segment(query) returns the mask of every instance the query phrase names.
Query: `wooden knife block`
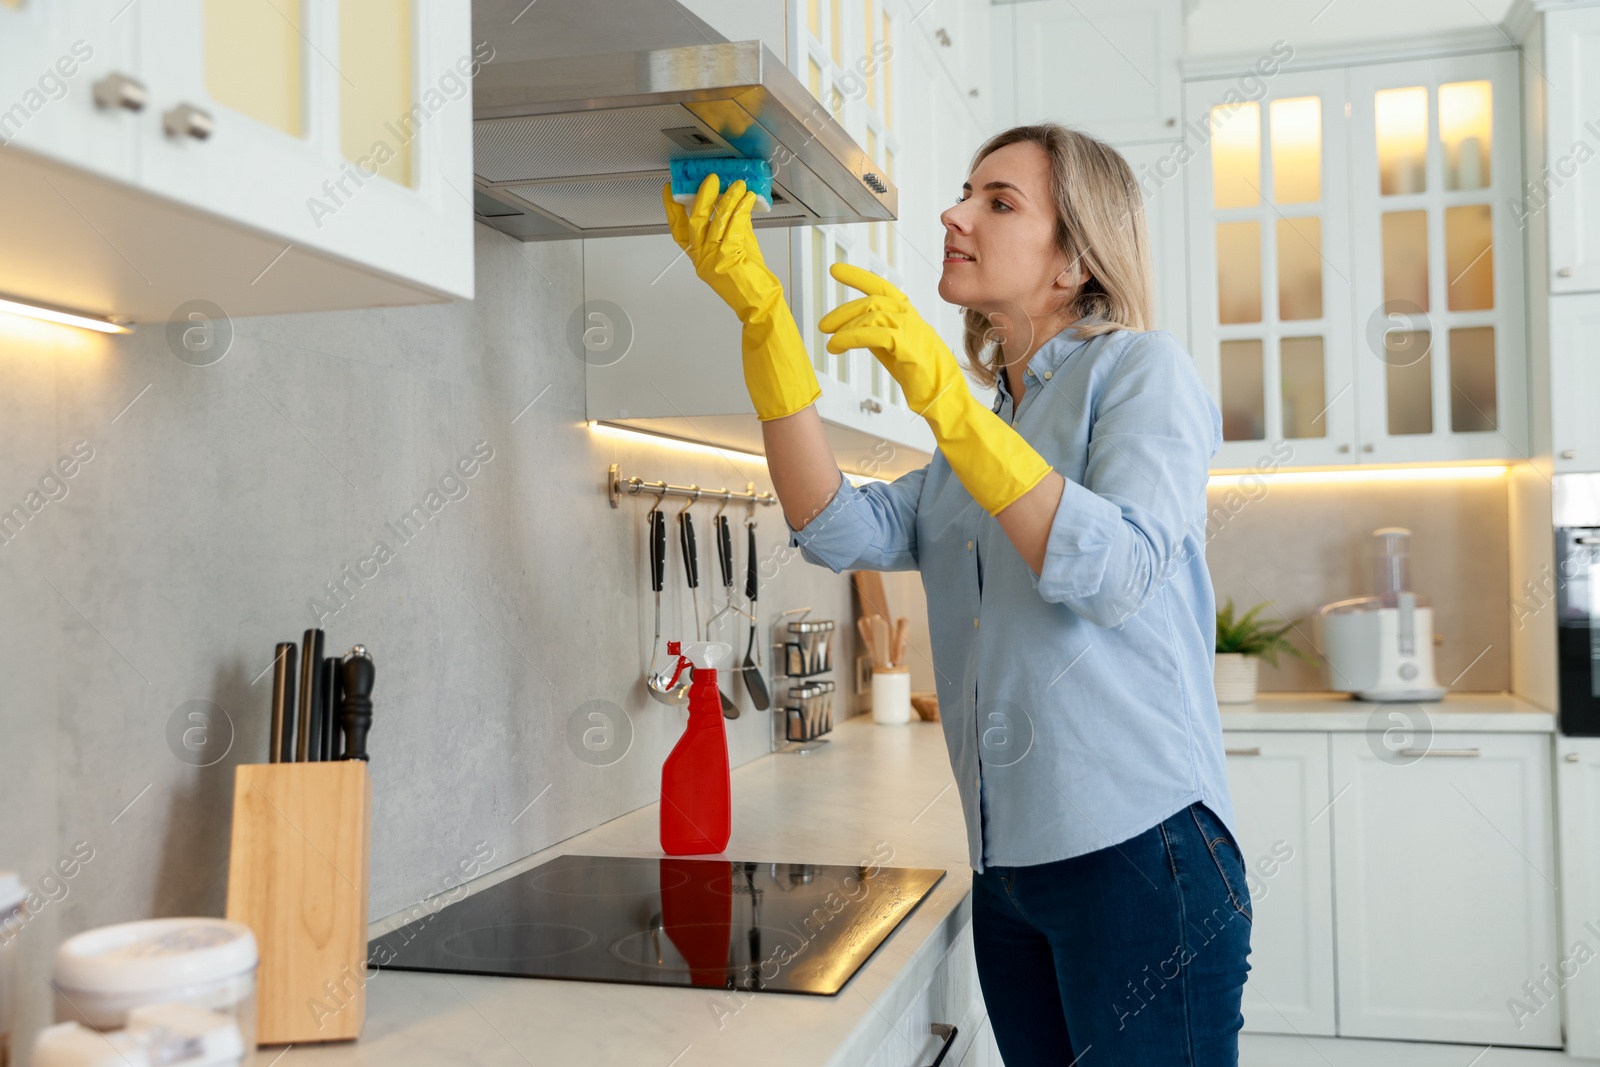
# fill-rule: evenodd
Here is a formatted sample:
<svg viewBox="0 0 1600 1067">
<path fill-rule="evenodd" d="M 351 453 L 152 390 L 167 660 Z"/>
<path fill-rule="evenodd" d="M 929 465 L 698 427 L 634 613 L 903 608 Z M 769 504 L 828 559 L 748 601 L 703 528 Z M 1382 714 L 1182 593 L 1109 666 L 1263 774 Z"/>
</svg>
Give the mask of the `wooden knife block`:
<svg viewBox="0 0 1600 1067">
<path fill-rule="evenodd" d="M 371 788 L 367 764 L 360 760 L 239 765 L 236 771 L 226 917 L 250 926 L 257 940 L 260 962 L 257 978 L 257 1026 L 259 1046 L 357 1039 L 364 1024 L 370 844 Z"/>
</svg>

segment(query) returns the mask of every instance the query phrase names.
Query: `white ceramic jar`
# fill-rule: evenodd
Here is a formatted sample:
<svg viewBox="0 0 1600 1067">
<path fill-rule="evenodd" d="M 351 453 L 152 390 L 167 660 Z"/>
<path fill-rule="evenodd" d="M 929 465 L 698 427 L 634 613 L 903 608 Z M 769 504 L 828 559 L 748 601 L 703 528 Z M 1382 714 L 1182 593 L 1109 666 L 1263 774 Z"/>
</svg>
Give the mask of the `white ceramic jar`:
<svg viewBox="0 0 1600 1067">
<path fill-rule="evenodd" d="M 885 668 L 874 668 L 871 675 L 872 716 L 875 723 L 883 725 L 899 725 L 909 723 L 912 717 L 912 707 L 910 702 L 911 678 L 909 665 Z"/>
<path fill-rule="evenodd" d="M 77 1021 L 102 1031 L 125 1027 L 131 1009 L 159 1003 L 187 1004 L 228 1015 L 239 1029 L 248 1065 L 254 1053 L 256 1032 L 256 972 L 259 959 L 255 937 L 247 925 L 219 919 L 198 917 L 135 921 L 86 931 L 65 941 L 57 951 L 54 977 L 57 1022 Z"/>
</svg>

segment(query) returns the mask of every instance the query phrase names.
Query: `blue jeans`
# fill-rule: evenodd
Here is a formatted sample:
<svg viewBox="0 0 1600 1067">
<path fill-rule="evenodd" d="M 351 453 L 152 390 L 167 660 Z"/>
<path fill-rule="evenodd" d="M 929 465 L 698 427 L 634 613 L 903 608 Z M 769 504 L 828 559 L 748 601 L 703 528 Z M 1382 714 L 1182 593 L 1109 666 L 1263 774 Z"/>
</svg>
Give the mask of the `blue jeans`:
<svg viewBox="0 0 1600 1067">
<path fill-rule="evenodd" d="M 1006 1067 L 1073 1064 L 1088 1056 L 1085 1067 L 1236 1067 L 1242 991 L 1247 972 L 1252 913 L 1243 858 L 1236 843 L 1209 808 L 1197 801 L 1134 838 L 1084 855 L 1038 865 L 988 868 L 973 878 L 972 909 L 977 969 L 994 1036 Z"/>
</svg>

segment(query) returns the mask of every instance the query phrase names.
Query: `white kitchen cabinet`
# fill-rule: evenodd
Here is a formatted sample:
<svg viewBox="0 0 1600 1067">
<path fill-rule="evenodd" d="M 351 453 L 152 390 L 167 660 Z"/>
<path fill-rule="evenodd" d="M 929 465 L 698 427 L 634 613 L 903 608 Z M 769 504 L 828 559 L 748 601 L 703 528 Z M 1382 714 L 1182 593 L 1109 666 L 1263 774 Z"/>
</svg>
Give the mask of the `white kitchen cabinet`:
<svg viewBox="0 0 1600 1067">
<path fill-rule="evenodd" d="M 972 929 L 970 922 L 958 934 L 926 985 L 916 993 L 894 1023 L 894 1031 L 884 1039 L 862 1067 L 924 1067 L 935 1059 L 948 1040 L 950 1048 L 945 1060 L 946 1064 L 960 1064 L 971 1049 L 981 1046 L 974 1040 L 981 1023 L 986 1020 L 975 960 Z M 945 1028 L 955 1026 L 953 1037 Z"/>
<path fill-rule="evenodd" d="M 1544 12 L 1544 86 L 1547 159 L 1529 190 L 1525 210 L 1531 218 L 1543 213 L 1548 228 L 1549 263 L 1536 266 L 1549 271 L 1549 289 L 1554 293 L 1600 291 L 1600 180 L 1591 164 L 1600 136 L 1600 7 L 1550 8 Z"/>
<path fill-rule="evenodd" d="M 1515 207 L 1522 189 L 1519 126 L 1518 56 L 1509 51 L 1349 68 L 1352 271 L 1350 281 L 1354 296 L 1358 435 L 1363 463 L 1436 462 L 1523 458 L 1528 451 L 1523 243 Z"/>
<path fill-rule="evenodd" d="M 1600 1060 L 1600 973 L 1591 957 L 1600 944 L 1600 850 L 1594 846 L 1600 822 L 1600 738 L 1557 737 L 1555 747 L 1557 758 L 1555 767 L 1561 864 L 1560 881 L 1562 903 L 1560 952 L 1549 961 L 1550 971 L 1559 977 L 1547 983 L 1542 975 L 1532 978 L 1548 990 L 1564 982 L 1567 1055 Z"/>
<path fill-rule="evenodd" d="M 1517 53 L 1497 50 L 1394 64 L 1363 64 L 1271 76 L 1261 99 L 1245 99 L 1238 78 L 1198 79 L 1185 85 L 1186 130 L 1197 157 L 1188 169 L 1191 342 L 1224 416 L 1224 440 L 1213 467 L 1246 468 L 1271 449 L 1286 466 L 1522 459 L 1528 451 L 1522 248 L 1514 207 L 1521 190 Z"/>
<path fill-rule="evenodd" d="M 1549 301 L 1549 336 L 1551 395 L 1551 441 L 1556 472 L 1600 471 L 1600 417 L 1596 411 L 1596 402 L 1600 397 L 1600 293 L 1553 296 Z"/>
<path fill-rule="evenodd" d="M 997 116 L 994 105 L 996 73 L 1004 68 L 993 65 L 992 40 L 997 9 L 985 0 L 905 0 L 906 20 L 933 46 L 938 65 L 953 86 L 956 96 L 984 133 L 990 133 Z M 928 88 L 927 83 L 920 83 L 918 92 Z"/>
<path fill-rule="evenodd" d="M 1228 732 L 1224 734 L 1229 779 L 1252 907 L 1250 970 L 1243 994 L 1244 1030 L 1250 1032 L 1333 1036 L 1335 1032 L 1335 995 L 1332 850 L 1328 759 L 1329 734 L 1317 732 Z"/>
<path fill-rule="evenodd" d="M 0 165 L 0 191 L 18 224 L 8 233 L 8 256 L 0 266 L 0 292 L 26 300 L 141 321 L 165 321 L 184 301 L 206 299 L 231 316 L 436 301 L 473 293 L 470 75 L 491 50 L 473 51 L 466 6 L 440 1 L 359 0 L 283 5 L 260 0 L 173 0 L 159 4 L 14 0 L 0 6 L 0 81 L 24 93 L 79 42 L 93 57 L 67 81 L 64 93 L 27 116 Z"/>
<path fill-rule="evenodd" d="M 127 33 L 106 31 L 122 4 L 111 0 L 83 0 L 73 3 L 22 0 L 0 6 L 0 102 L 0 145 L 74 163 L 77 167 L 112 179 L 132 180 L 136 164 L 139 123 L 135 112 L 115 105 L 117 81 L 106 81 L 102 91 L 107 107 L 96 106 L 96 86 L 113 75 L 130 73 L 135 43 Z M 136 85 L 125 91 L 137 94 Z"/>
<path fill-rule="evenodd" d="M 1130 143 L 1171 140 L 1179 135 L 1182 87 L 1178 62 L 1183 39 L 1182 0 L 1042 0 L 994 5 L 995 120 L 1004 125 L 1052 121 L 1071 126 L 1120 147 Z"/>
<path fill-rule="evenodd" d="M 1142 192 L 1152 262 L 1154 322 L 1147 328 L 1164 330 L 1174 335 L 1187 347 L 1190 343 L 1184 196 L 1182 169 L 1182 147 L 1179 141 L 1116 145 L 1131 168 Z"/>
<path fill-rule="evenodd" d="M 1339 1036 L 1557 1047 L 1562 1044 L 1560 1010 L 1555 1003 L 1519 1021 L 1508 1008 L 1557 956 L 1556 874 L 1551 809 L 1551 740 L 1544 734 L 1439 733 L 1411 749 L 1387 750 L 1368 733 L 1331 735 Z"/>
<path fill-rule="evenodd" d="M 1242 100 L 1236 77 L 1195 81 L 1185 86 L 1185 106 L 1194 157 L 1184 169 L 1188 202 L 1191 352 L 1222 413 L 1223 441 L 1211 464 L 1215 468 L 1255 467 L 1270 450 L 1284 465 L 1339 464 L 1355 461 L 1356 408 L 1350 286 L 1351 266 L 1343 71 L 1278 72 L 1260 99 Z"/>
<path fill-rule="evenodd" d="M 979 1023 L 971 1044 L 960 1061 L 958 1067 L 1004 1067 L 989 1019 L 986 1014 Z"/>
</svg>

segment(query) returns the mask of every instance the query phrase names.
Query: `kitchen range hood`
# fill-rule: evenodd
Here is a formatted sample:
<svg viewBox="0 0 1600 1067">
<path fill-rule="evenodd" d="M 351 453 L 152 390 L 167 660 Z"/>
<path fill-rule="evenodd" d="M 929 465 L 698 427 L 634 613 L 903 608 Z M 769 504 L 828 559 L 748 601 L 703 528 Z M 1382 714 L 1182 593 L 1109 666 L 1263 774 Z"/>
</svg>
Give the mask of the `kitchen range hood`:
<svg viewBox="0 0 1600 1067">
<path fill-rule="evenodd" d="M 755 228 L 894 220 L 898 209 L 896 189 L 830 113 L 760 40 L 731 42 L 674 0 L 477 0 L 473 4 L 474 39 L 495 49 L 474 80 L 475 209 L 479 220 L 523 241 L 667 233 L 661 195 L 671 158 L 732 155 L 769 160 L 774 173 L 772 210 L 751 215 Z"/>
</svg>

